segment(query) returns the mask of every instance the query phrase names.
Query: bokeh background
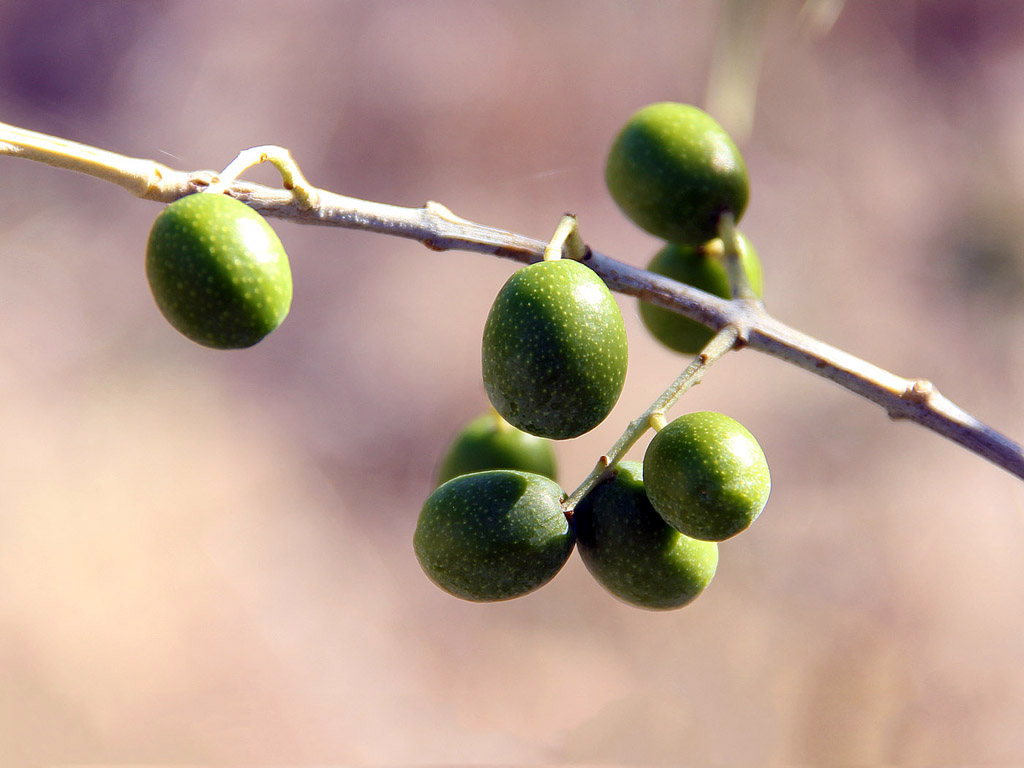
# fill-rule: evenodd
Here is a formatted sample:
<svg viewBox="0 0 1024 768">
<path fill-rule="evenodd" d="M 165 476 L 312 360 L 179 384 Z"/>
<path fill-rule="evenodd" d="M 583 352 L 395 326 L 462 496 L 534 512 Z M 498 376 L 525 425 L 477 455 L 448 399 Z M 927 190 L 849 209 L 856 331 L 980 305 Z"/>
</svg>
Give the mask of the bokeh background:
<svg viewBox="0 0 1024 768">
<path fill-rule="evenodd" d="M 201 348 L 175 334 L 154 308 L 143 273 L 144 240 L 158 207 L 93 178 L 0 157 L 0 762 L 273 764 L 1016 763 L 1024 762 L 1024 484 L 998 468 L 811 375 L 749 351 L 725 358 L 678 407 L 729 412 L 757 434 L 773 467 L 773 497 L 753 529 L 722 546 L 719 571 L 709 591 L 685 610 L 653 614 L 622 605 L 600 590 L 575 556 L 551 585 L 521 600 L 480 606 L 450 598 L 425 580 L 411 551 L 414 522 L 448 438 L 487 406 L 479 375 L 479 336 L 490 301 L 515 264 L 381 236 L 275 222 L 293 262 L 296 299 L 288 321 L 255 349 L 227 354 Z M 624 220 L 602 187 L 603 155 L 621 122 L 644 103 L 672 99 L 708 105 L 738 137 L 752 174 L 752 201 L 742 225 L 764 260 L 768 304 L 781 319 L 899 373 L 930 378 L 958 404 L 1010 435 L 1024 438 L 1024 4 L 1011 0 L 692 2 L 545 0 L 526 2 L 109 2 L 0 0 L 0 120 L 190 170 L 223 167 L 241 148 L 266 142 L 289 146 L 313 183 L 348 195 L 412 206 L 434 198 L 466 217 L 544 239 L 568 209 L 596 249 L 642 266 L 658 244 Z M 625 395 L 605 425 L 559 447 L 563 485 L 573 488 L 626 424 L 675 376 L 684 361 L 644 336 L 632 298 L 620 297 L 632 344 Z M 274 173 L 258 168 L 246 178 L 273 183 Z"/>
</svg>

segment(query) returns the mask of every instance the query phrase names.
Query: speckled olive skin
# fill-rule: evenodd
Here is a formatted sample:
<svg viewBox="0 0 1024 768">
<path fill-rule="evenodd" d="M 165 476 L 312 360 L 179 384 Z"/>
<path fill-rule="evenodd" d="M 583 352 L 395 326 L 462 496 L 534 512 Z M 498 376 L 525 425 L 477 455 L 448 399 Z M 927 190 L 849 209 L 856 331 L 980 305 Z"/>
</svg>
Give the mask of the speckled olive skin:
<svg viewBox="0 0 1024 768">
<path fill-rule="evenodd" d="M 556 479 L 556 462 L 553 448 L 550 441 L 522 431 L 509 424 L 495 413 L 490 412 L 473 420 L 456 436 L 441 462 L 438 473 L 438 485 L 460 475 L 492 469 L 512 469 L 529 472 Z"/>
<path fill-rule="evenodd" d="M 494 470 L 457 477 L 443 484 L 428 497 L 420 513 L 414 537 L 414 548 L 421 566 L 430 579 L 449 593 L 467 600 L 483 602 L 499 601 L 525 595 L 549 582 L 566 562 L 574 547 L 575 535 L 561 508 L 563 491 L 554 481 L 539 475 L 511 470 Z"/>
<path fill-rule="evenodd" d="M 687 536 L 708 541 L 722 541 L 746 529 L 761 513 L 768 499 L 771 483 L 768 465 L 760 446 L 748 430 L 736 421 L 720 413 L 698 412 L 681 416 L 667 425 L 651 440 L 644 457 L 643 470 L 647 493 L 652 505 L 669 524 Z"/>
<path fill-rule="evenodd" d="M 569 439 L 583 434 L 601 423 L 615 405 L 624 385 L 628 355 L 625 327 L 619 308 L 606 285 L 591 269 L 572 259 L 537 262 L 515 272 L 501 289 L 488 315 L 483 334 L 482 357 L 483 382 L 493 407 L 512 425 L 532 434 L 553 439 Z"/>
<path fill-rule="evenodd" d="M 718 219 L 723 212 L 731 211 L 738 223 L 749 200 L 749 179 L 744 161 L 733 141 L 715 120 L 696 106 L 663 101 L 647 106 L 633 115 L 614 141 L 607 160 L 605 172 L 606 183 L 615 202 L 634 223 L 650 233 L 670 242 L 698 245 L 718 236 Z"/>
<path fill-rule="evenodd" d="M 257 212 L 235 199 L 217 193 L 197 193 L 170 203 L 157 217 L 150 232 L 146 256 L 146 273 L 154 297 L 161 312 L 178 331 L 201 345 L 221 349 L 234 349 L 252 346 L 278 327 L 289 312 L 292 296 L 291 270 L 285 251 L 270 225 Z"/>
<path fill-rule="evenodd" d="M 699 247 L 671 244 L 658 251 L 648 266 L 648 270 L 692 286 L 721 298 L 729 298 L 731 293 L 729 278 L 724 262 L 709 252 L 721 249 L 721 240 L 715 239 Z M 694 320 L 647 302 L 639 301 L 639 308 L 643 323 L 660 342 L 679 353 L 696 354 L 711 340 L 714 332 Z M 760 261 L 749 239 L 738 232 L 738 251 L 752 289 L 758 297 L 763 296 L 763 276 Z"/>
<path fill-rule="evenodd" d="M 616 465 L 613 476 L 600 482 L 577 505 L 574 514 L 578 549 L 584 564 L 597 581 L 616 597 L 629 604 L 651 610 L 665 610 L 679 608 L 692 602 L 710 584 L 718 565 L 718 547 L 716 543 L 689 538 L 667 524 L 651 505 L 645 493 L 641 463 L 626 461 Z"/>
</svg>

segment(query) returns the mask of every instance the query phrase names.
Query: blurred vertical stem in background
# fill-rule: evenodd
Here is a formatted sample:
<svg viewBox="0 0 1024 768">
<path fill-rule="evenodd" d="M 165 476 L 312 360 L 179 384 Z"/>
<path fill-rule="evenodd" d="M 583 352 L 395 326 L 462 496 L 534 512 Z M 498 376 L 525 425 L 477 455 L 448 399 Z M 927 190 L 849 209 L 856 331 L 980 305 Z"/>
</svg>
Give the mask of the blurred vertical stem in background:
<svg viewBox="0 0 1024 768">
<path fill-rule="evenodd" d="M 810 34 L 817 36 L 823 36 L 829 32 L 837 20 L 845 4 L 845 0 L 806 0 L 800 12 L 801 21 Z"/>
<path fill-rule="evenodd" d="M 716 118 L 738 142 L 746 141 L 752 130 L 765 32 L 770 11 L 778 4 L 778 0 L 724 0 L 716 40 L 706 94 L 706 110 Z M 838 18 L 845 0 L 805 0 L 799 12 L 799 22 L 802 29 L 814 36 L 826 35 Z"/>
<path fill-rule="evenodd" d="M 774 4 L 774 0 L 724 0 L 709 76 L 706 98 L 706 108 L 738 142 L 746 141 L 752 128 L 763 42 L 763 31 L 768 10 Z"/>
</svg>

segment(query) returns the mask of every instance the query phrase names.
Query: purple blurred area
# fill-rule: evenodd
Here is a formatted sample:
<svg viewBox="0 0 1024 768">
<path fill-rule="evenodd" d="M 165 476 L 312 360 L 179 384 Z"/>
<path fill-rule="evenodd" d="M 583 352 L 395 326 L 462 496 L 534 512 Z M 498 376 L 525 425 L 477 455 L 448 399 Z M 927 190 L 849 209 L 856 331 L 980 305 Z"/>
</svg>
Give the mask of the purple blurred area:
<svg viewBox="0 0 1024 768">
<path fill-rule="evenodd" d="M 160 317 L 144 281 L 143 248 L 158 206 L 89 177 L 0 156 L 0 763 L 355 764 L 1018 764 L 1024 761 L 1024 559 L 1024 485 L 1003 471 L 808 374 L 750 351 L 726 357 L 677 408 L 725 411 L 755 432 L 770 461 L 775 486 L 764 514 L 748 532 L 723 544 L 716 581 L 694 605 L 668 614 L 630 609 L 600 590 L 575 555 L 551 585 L 519 601 L 477 606 L 444 595 L 421 574 L 410 545 L 417 515 L 449 437 L 488 406 L 478 371 L 481 328 L 491 301 L 515 264 L 468 253 L 438 253 L 396 238 L 274 221 L 294 266 L 295 302 L 285 325 L 252 350 L 223 354 L 182 339 Z M 1014 0 L 862 3 L 825 0 L 733 3 L 759 23 L 741 46 L 715 1 L 470 2 L 95 2 L 0 0 L 0 120 L 188 170 L 224 167 L 241 148 L 270 142 L 289 147 L 312 183 L 343 194 L 410 206 L 437 199 L 463 217 L 546 239 L 565 210 L 578 214 L 584 238 L 599 251 L 642 266 L 659 246 L 619 214 L 602 185 L 604 154 L 620 124 L 639 106 L 664 99 L 706 104 L 717 61 L 745 62 L 749 133 L 733 122 L 752 177 L 751 204 L 741 226 L 763 258 L 768 306 L 783 320 L 903 375 L 926 377 L 976 417 L 1020 439 L 1024 430 L 1024 5 Z M 686 364 L 644 334 L 634 300 L 620 296 L 632 348 L 625 393 L 606 424 L 558 447 L 563 485 L 571 491 L 624 428 Z M 277 183 L 262 167 L 245 178 Z"/>
</svg>

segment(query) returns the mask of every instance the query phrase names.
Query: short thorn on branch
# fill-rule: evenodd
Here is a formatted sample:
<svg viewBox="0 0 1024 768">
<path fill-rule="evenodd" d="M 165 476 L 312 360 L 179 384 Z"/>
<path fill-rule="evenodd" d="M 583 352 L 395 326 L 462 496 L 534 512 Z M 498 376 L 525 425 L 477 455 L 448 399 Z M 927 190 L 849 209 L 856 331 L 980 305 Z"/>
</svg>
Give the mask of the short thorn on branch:
<svg viewBox="0 0 1024 768">
<path fill-rule="evenodd" d="M 926 379 L 918 379 L 901 394 L 902 399 L 915 404 L 926 404 L 938 391 L 932 382 Z"/>
</svg>

